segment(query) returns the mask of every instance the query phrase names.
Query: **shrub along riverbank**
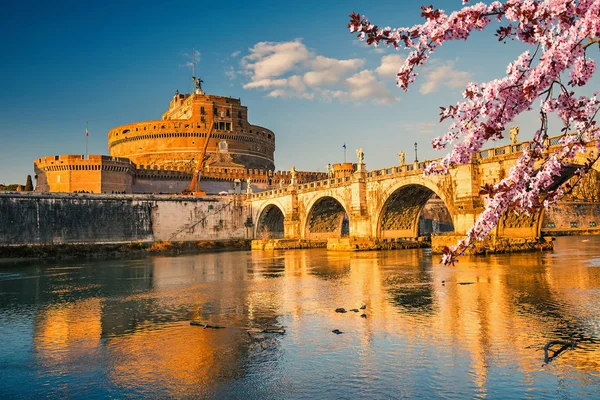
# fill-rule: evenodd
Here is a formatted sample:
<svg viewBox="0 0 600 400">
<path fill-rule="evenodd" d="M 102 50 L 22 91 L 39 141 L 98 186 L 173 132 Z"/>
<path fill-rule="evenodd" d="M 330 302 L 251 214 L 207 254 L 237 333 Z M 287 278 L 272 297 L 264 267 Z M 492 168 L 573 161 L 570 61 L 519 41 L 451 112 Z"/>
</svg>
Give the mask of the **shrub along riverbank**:
<svg viewBox="0 0 600 400">
<path fill-rule="evenodd" d="M 250 250 L 250 240 L 237 240 L 213 241 L 159 242 L 137 242 L 113 244 L 67 244 L 45 245 L 32 245 L 0 246 L 0 259 L 5 258 L 60 258 L 81 257 L 86 258 L 107 257 L 139 256 L 161 254 L 169 255 L 190 254 L 211 251 L 236 250 Z"/>
</svg>

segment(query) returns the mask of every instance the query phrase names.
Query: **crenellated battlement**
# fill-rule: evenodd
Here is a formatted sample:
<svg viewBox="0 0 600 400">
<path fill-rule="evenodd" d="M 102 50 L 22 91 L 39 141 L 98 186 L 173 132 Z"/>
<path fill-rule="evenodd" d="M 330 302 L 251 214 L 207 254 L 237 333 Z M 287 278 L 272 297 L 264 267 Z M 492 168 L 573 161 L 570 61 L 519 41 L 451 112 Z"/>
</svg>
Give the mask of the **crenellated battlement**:
<svg viewBox="0 0 600 400">
<path fill-rule="evenodd" d="M 236 180 L 245 181 L 249 178 L 252 183 L 259 183 L 269 185 L 277 185 L 282 183 L 288 185 L 291 183 L 291 175 L 289 171 L 276 171 L 253 169 L 218 167 L 210 167 L 204 169 L 201 175 L 203 180 L 213 180 L 228 181 L 232 182 Z M 189 182 L 192 177 L 192 171 L 176 170 L 172 170 L 159 166 L 142 166 L 136 170 L 136 177 L 140 179 L 167 179 L 180 180 Z M 327 174 L 318 172 L 302 171 L 296 171 L 296 181 L 299 183 L 306 183 L 318 180 L 326 179 Z"/>
<path fill-rule="evenodd" d="M 197 123 L 186 121 L 178 121 L 174 122 L 170 121 L 157 120 L 155 121 L 148 121 L 124 125 L 111 129 L 108 134 L 109 140 L 108 144 L 109 150 L 122 143 L 144 140 L 166 139 L 187 138 L 191 139 L 195 138 L 200 139 L 206 138 L 208 130 L 208 126 L 206 121 Z M 275 137 L 272 131 L 262 127 L 252 125 L 248 125 L 249 130 L 241 130 L 235 134 L 230 131 L 216 127 L 211 135 L 211 138 L 246 142 L 261 143 L 265 145 L 274 147 Z M 191 143 L 193 149 L 197 151 L 196 143 Z"/>
<path fill-rule="evenodd" d="M 83 155 L 59 155 L 55 156 L 47 156 L 34 160 L 34 164 L 36 168 L 48 171 L 64 171 L 87 170 L 101 170 L 133 173 L 136 166 L 129 159 L 123 158 L 118 158 L 102 155 L 89 155 L 87 158 Z"/>
</svg>

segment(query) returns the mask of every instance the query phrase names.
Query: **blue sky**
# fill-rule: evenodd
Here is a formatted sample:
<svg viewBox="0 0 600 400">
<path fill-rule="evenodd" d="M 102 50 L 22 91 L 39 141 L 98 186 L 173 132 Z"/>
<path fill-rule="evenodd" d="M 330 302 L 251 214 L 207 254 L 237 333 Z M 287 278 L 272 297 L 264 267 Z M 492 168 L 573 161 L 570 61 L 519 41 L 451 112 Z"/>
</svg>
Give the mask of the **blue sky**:
<svg viewBox="0 0 600 400">
<path fill-rule="evenodd" d="M 419 143 L 419 159 L 436 158 L 444 155 L 431 149 L 430 140 L 444 131 L 439 123 L 439 107 L 460 101 L 462 88 L 467 81 L 486 81 L 503 75 L 507 64 L 522 50 L 518 45 L 497 43 L 492 31 L 476 34 L 470 41 L 444 44 L 407 94 L 395 87 L 394 75 L 405 53 L 388 48 L 374 49 L 361 44 L 346 28 L 350 11 L 363 13 L 379 25 L 397 27 L 420 23 L 420 1 L 367 2 L 349 1 L 308 2 L 261 1 L 239 2 L 180 1 L 176 2 L 134 1 L 108 2 L 41 2 L 25 1 L 5 5 L 0 16 L 1 49 L 0 132 L 0 183 L 24 183 L 27 174 L 33 174 L 33 159 L 55 154 L 82 154 L 85 150 L 85 121 L 89 121 L 89 153 L 107 155 L 107 131 L 113 127 L 127 123 L 160 118 L 175 91 L 191 91 L 191 71 L 186 65 L 193 47 L 200 53 L 197 72 L 202 76 L 206 93 L 237 97 L 249 108 L 249 122 L 272 129 L 276 135 L 276 169 L 324 170 L 327 163 L 343 162 L 343 143 L 348 145 L 348 161 L 355 161 L 355 148 L 363 147 L 368 169 L 397 165 L 397 152 L 406 151 L 410 162 L 414 157 L 414 141 Z M 534 114 L 520 118 L 521 138 L 530 137 L 538 122 Z M 433 1 L 434 5 L 449 11 L 462 7 L 461 0 Z M 589 86 L 599 87 L 597 77 Z"/>
</svg>

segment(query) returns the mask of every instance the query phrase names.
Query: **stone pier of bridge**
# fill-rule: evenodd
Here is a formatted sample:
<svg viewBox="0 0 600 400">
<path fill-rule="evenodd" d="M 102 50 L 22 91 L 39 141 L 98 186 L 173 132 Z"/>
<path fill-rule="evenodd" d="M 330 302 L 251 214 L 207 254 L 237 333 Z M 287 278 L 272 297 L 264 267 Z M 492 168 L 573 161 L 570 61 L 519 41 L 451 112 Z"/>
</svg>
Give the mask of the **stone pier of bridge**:
<svg viewBox="0 0 600 400">
<path fill-rule="evenodd" d="M 499 182 L 506 176 L 528 142 L 524 142 L 482 151 L 467 164 L 453 167 L 447 175 L 424 176 L 423 171 L 428 162 L 418 162 L 381 169 L 368 171 L 365 164 L 354 164 L 352 169 L 344 174 L 337 174 L 329 179 L 301 184 L 292 183 L 288 186 L 249 195 L 246 202 L 251 211 L 255 238 L 263 243 L 278 240 L 282 247 L 324 246 L 326 242 L 329 249 L 348 250 L 391 247 L 419 241 L 419 216 L 430 199 L 435 199 L 445 207 L 450 218 L 451 232 L 431 235 L 431 247 L 437 252 L 447 245 L 453 245 L 464 236 L 484 209 L 484 200 L 479 193 L 482 186 Z M 532 250 L 548 244 L 541 237 L 542 213 L 528 215 L 508 212 L 487 239 L 476 246 L 474 252 L 494 252 Z M 568 179 L 575 170 L 575 166 L 561 178 Z"/>
</svg>

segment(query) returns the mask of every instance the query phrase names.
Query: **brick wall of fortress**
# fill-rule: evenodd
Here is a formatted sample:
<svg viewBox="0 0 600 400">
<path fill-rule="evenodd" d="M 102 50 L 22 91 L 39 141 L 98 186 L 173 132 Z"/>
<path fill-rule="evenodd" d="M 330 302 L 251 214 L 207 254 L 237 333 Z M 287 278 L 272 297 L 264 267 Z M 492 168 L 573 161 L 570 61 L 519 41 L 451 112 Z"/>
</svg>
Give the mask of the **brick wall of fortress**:
<svg viewBox="0 0 600 400">
<path fill-rule="evenodd" d="M 248 178 L 251 182 L 251 187 L 254 192 L 259 192 L 291 183 L 291 176 L 289 171 L 276 171 L 252 169 L 215 167 L 205 168 L 202 174 L 201 189 L 210 194 L 214 194 L 235 189 L 235 181 L 239 179 L 242 193 L 246 192 Z M 180 193 L 189 187 L 192 177 L 191 173 L 182 171 L 173 171 L 166 169 L 153 169 L 147 168 L 137 170 L 133 189 L 133 193 Z M 306 183 L 326 179 L 327 174 L 318 172 L 297 171 L 296 179 L 298 183 Z"/>
<path fill-rule="evenodd" d="M 35 192 L 63 192 L 70 193 L 80 191 L 96 193 L 180 193 L 189 187 L 192 176 L 191 172 L 171 170 L 164 166 L 137 168 L 135 164 L 126 159 L 91 154 L 86 161 L 82 155 L 61 155 L 40 158 L 35 160 L 34 167 L 37 179 Z M 241 191 L 246 192 L 247 179 L 251 180 L 252 190 L 261 191 L 281 184 L 288 185 L 291 181 L 290 171 L 277 171 L 254 169 L 215 167 L 208 167 L 203 171 L 202 189 L 208 193 L 214 193 L 232 190 L 236 179 L 241 181 Z M 304 183 L 327 178 L 325 173 L 297 171 L 297 183 Z"/>
<path fill-rule="evenodd" d="M 243 196 L 211 197 L 195 198 L 191 197 L 142 195 L 43 194 L 35 193 L 7 192 L 0 194 L 0 245 L 46 244 L 101 243 L 123 243 L 137 241 L 186 241 L 246 238 L 246 209 L 243 204 Z"/>
<path fill-rule="evenodd" d="M 218 150 L 218 143 L 222 140 L 226 140 L 229 147 L 228 151 L 235 163 L 243 165 L 247 168 L 274 170 L 275 134 L 268 129 L 247 122 L 247 108 L 241 105 L 240 100 L 219 96 L 194 94 L 194 95 L 178 95 L 174 97 L 167 112 L 163 114 L 163 120 L 147 121 L 123 125 L 110 130 L 108 134 L 108 145 L 111 156 L 128 158 L 140 167 L 163 165 L 171 169 L 188 169 L 191 160 L 195 159 L 205 144 L 210 121 L 216 124 L 208 143 L 207 152 L 215 154 Z"/>
<path fill-rule="evenodd" d="M 96 193 L 130 192 L 134 182 L 135 170 L 135 165 L 128 160 L 99 155 L 90 155 L 87 160 L 81 155 L 46 156 L 34 161 L 34 170 L 37 178 L 36 191 L 41 192 L 71 192 L 84 191 Z"/>
</svg>

